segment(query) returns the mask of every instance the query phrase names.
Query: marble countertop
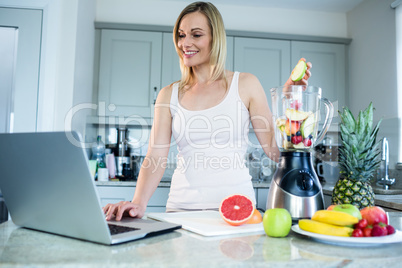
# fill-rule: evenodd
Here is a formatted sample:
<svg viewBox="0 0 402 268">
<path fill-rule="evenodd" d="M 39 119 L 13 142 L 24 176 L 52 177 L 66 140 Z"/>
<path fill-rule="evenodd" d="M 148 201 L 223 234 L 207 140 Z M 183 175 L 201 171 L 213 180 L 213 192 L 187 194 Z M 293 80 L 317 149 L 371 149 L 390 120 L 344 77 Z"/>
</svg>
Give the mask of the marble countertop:
<svg viewBox="0 0 402 268">
<path fill-rule="evenodd" d="M 243 267 L 345 267 L 399 267 L 402 260 L 402 243 L 375 246 L 371 247 L 349 247 L 319 243 L 307 237 L 291 232 L 286 238 L 272 238 L 265 235 L 250 235 L 218 237 L 207 238 L 181 229 L 173 232 L 132 242 L 114 246 L 106 246 L 17 227 L 10 220 L 0 225 L 0 267 L 11 267 L 143 267 Z M 402 220 L 402 212 L 394 212 L 389 214 L 391 224 L 396 223 L 400 227 Z"/>
</svg>

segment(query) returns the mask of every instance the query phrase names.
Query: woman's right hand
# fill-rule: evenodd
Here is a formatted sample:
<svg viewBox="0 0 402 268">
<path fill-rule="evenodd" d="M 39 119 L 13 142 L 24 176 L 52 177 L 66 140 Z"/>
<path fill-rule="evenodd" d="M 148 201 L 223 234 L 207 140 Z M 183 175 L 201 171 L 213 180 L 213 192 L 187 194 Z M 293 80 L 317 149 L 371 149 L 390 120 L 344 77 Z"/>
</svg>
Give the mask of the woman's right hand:
<svg viewBox="0 0 402 268">
<path fill-rule="evenodd" d="M 127 216 L 141 218 L 144 216 L 145 212 L 145 208 L 144 208 L 137 204 L 127 201 L 121 201 L 121 202 L 114 204 L 107 204 L 104 208 L 103 206 L 103 210 L 106 216 L 106 220 L 111 220 L 114 215 L 116 221 L 120 221 L 121 220 L 123 216 Z"/>
</svg>

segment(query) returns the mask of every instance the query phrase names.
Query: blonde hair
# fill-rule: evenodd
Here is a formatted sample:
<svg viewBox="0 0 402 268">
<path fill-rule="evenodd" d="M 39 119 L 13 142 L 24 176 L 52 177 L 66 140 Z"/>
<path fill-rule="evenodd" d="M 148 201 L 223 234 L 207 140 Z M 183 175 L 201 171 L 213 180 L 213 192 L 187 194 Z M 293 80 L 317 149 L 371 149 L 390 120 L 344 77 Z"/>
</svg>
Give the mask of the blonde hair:
<svg viewBox="0 0 402 268">
<path fill-rule="evenodd" d="M 210 55 L 210 64 L 213 68 L 211 76 L 211 80 L 214 81 L 224 77 L 225 87 L 227 87 L 227 83 L 225 71 L 225 65 L 227 52 L 226 43 L 226 34 L 222 17 L 219 11 L 212 3 L 206 2 L 194 2 L 183 9 L 183 10 L 176 21 L 173 32 L 173 39 L 177 53 L 180 59 L 180 66 L 182 77 L 179 83 L 179 91 L 183 90 L 185 86 L 189 85 L 191 86 L 195 83 L 194 78 L 194 73 L 192 67 L 188 67 L 184 65 L 182 52 L 178 47 L 179 35 L 178 31 L 183 17 L 188 14 L 196 12 L 199 12 L 207 18 L 212 37 L 212 43 Z"/>
</svg>

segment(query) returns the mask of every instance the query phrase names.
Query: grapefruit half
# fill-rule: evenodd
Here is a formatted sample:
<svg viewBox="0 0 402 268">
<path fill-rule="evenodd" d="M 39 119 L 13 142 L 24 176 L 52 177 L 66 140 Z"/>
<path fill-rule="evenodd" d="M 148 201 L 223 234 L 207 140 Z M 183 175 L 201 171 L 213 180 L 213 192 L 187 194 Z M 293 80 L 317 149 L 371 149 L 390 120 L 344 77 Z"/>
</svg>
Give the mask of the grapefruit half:
<svg viewBox="0 0 402 268">
<path fill-rule="evenodd" d="M 255 207 L 251 199 L 244 195 L 239 194 L 235 194 L 227 197 L 223 199 L 220 205 L 219 212 L 224 221 L 233 226 L 238 226 L 243 224 L 247 222 L 252 216 L 254 212 Z"/>
</svg>

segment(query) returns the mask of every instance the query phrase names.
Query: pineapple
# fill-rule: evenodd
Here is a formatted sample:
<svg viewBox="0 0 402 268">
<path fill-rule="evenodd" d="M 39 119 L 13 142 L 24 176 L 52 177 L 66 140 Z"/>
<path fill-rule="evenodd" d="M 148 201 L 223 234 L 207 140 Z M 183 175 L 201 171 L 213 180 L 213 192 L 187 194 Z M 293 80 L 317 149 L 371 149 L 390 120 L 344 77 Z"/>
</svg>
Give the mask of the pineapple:
<svg viewBox="0 0 402 268">
<path fill-rule="evenodd" d="M 374 193 L 370 184 L 370 179 L 372 178 L 380 164 L 379 156 L 380 152 L 379 147 L 379 143 L 375 143 L 381 119 L 373 130 L 373 107 L 371 102 L 367 109 L 359 112 L 357 122 L 349 109 L 344 107 L 342 112 L 339 111 L 341 121 L 340 128 L 341 138 L 343 146 L 339 150 L 340 177 L 335 186 L 332 195 L 332 204 L 352 204 L 361 209 L 368 206 L 374 206 Z"/>
</svg>

